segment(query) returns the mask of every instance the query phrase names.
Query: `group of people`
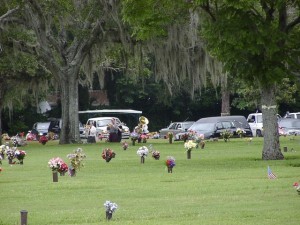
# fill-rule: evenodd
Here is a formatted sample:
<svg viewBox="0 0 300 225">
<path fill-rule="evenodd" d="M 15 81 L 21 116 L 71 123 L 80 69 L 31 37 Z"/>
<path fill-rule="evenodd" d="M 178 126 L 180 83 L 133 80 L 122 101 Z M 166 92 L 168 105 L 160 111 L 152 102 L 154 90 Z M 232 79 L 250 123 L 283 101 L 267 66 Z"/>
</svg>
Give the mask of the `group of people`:
<svg viewBox="0 0 300 225">
<path fill-rule="evenodd" d="M 108 141 L 111 142 L 121 142 L 122 136 L 122 126 L 121 124 L 117 124 L 116 118 L 112 118 L 110 123 L 107 126 L 107 130 L 109 134 L 108 137 Z M 92 122 L 92 120 L 90 124 L 86 126 L 85 132 L 87 137 L 87 142 L 90 143 L 95 143 L 99 137 L 97 137 L 96 121 Z M 143 134 L 148 133 L 148 124 L 149 122 L 147 118 L 142 116 L 139 120 L 140 123 L 134 129 L 136 133 Z"/>
<path fill-rule="evenodd" d="M 111 142 L 120 142 L 122 138 L 122 126 L 117 124 L 115 118 L 112 118 L 111 122 L 107 127 L 107 131 L 109 132 L 108 141 Z M 99 137 L 97 137 L 96 123 L 95 121 L 86 126 L 85 131 L 87 138 L 87 142 L 90 143 L 95 143 L 96 141 Z"/>
</svg>

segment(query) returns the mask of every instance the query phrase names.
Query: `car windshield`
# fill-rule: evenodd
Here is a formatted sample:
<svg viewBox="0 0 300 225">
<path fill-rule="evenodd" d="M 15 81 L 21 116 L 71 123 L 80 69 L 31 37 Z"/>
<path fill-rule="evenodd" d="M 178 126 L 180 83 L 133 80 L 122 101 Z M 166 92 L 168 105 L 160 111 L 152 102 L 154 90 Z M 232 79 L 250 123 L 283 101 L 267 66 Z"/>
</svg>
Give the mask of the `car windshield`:
<svg viewBox="0 0 300 225">
<path fill-rule="evenodd" d="M 199 134 L 199 132 L 202 133 L 209 132 L 213 131 L 215 127 L 215 123 L 195 123 L 188 129 L 190 130 L 197 131 Z"/>
<path fill-rule="evenodd" d="M 185 123 L 183 124 L 183 128 L 184 130 L 187 129 L 193 125 L 193 121 L 192 123 Z"/>
<path fill-rule="evenodd" d="M 279 127 L 290 128 L 300 128 L 300 120 L 296 119 L 294 120 L 283 120 L 279 122 Z"/>
<path fill-rule="evenodd" d="M 111 124 L 111 119 L 105 119 L 103 120 L 98 120 L 97 123 L 97 127 L 102 127 L 107 126 L 110 122 Z"/>
<path fill-rule="evenodd" d="M 49 124 L 51 123 L 38 123 L 37 125 L 37 129 L 48 129 L 49 128 Z"/>
</svg>

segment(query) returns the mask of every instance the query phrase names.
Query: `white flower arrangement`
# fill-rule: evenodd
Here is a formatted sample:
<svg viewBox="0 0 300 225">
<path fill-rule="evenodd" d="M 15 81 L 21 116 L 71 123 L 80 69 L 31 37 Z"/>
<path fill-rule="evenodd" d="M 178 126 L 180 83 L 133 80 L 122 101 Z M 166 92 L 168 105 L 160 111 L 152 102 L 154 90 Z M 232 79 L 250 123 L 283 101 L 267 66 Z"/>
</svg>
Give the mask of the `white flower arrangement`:
<svg viewBox="0 0 300 225">
<path fill-rule="evenodd" d="M 184 148 L 188 150 L 187 151 L 191 150 L 197 146 L 197 143 L 196 143 L 191 140 L 189 140 L 189 141 L 184 143 Z"/>
<path fill-rule="evenodd" d="M 145 146 L 140 147 L 137 151 L 137 154 L 142 157 L 146 157 L 148 155 L 149 151 L 147 147 Z"/>
<path fill-rule="evenodd" d="M 106 212 L 112 213 L 116 211 L 118 207 L 118 206 L 117 204 L 107 200 L 104 204 L 105 209 L 106 207 Z"/>
</svg>

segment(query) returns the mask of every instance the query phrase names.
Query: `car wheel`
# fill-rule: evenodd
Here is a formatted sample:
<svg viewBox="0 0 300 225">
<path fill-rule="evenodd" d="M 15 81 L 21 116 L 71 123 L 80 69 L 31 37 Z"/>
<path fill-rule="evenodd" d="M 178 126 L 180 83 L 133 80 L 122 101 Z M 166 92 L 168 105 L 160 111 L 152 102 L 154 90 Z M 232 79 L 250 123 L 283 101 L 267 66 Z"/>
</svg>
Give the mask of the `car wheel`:
<svg viewBox="0 0 300 225">
<path fill-rule="evenodd" d="M 262 137 L 262 133 L 261 130 L 257 130 L 256 133 L 257 138 L 258 137 Z"/>
</svg>

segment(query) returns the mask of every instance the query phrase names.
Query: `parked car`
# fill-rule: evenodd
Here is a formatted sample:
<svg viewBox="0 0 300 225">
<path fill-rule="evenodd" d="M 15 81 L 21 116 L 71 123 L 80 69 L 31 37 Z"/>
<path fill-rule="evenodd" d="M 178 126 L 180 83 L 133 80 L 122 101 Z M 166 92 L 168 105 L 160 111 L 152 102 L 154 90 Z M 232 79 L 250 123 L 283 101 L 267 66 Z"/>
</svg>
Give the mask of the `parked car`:
<svg viewBox="0 0 300 225">
<path fill-rule="evenodd" d="M 300 112 L 295 112 L 293 113 L 287 112 L 285 116 L 283 117 L 285 118 L 289 118 L 300 119 Z"/>
<path fill-rule="evenodd" d="M 38 132 L 36 133 L 40 136 L 45 135 L 49 132 L 48 131 L 50 124 L 50 122 L 37 122 L 33 125 L 32 129 L 36 131 Z"/>
<path fill-rule="evenodd" d="M 251 128 L 254 137 L 255 136 L 262 137 L 263 135 L 263 118 L 262 113 L 250 113 L 247 118 L 247 122 L 248 122 Z M 277 115 L 277 118 L 279 119 L 282 117 L 279 115 Z"/>
<path fill-rule="evenodd" d="M 180 140 L 182 135 L 183 135 L 189 132 L 195 132 L 199 134 L 203 134 L 205 139 L 215 138 L 219 138 L 220 137 L 222 132 L 226 130 L 228 130 L 232 133 L 233 137 L 240 137 L 237 133 L 237 128 L 243 129 L 245 131 L 244 136 L 249 137 L 253 137 L 252 132 L 250 127 L 245 117 L 243 116 L 221 116 L 217 117 L 209 117 L 200 119 L 193 124 L 188 130 L 187 132 L 182 133 L 178 133 L 175 137 L 176 140 Z"/>
<path fill-rule="evenodd" d="M 279 130 L 285 135 L 299 135 L 300 133 L 300 121 L 299 119 L 291 118 L 282 118 L 278 123 Z"/>
<path fill-rule="evenodd" d="M 89 118 L 86 124 L 87 125 L 94 123 L 96 124 L 96 134 L 97 136 L 102 135 L 102 137 L 107 138 L 109 135 L 107 129 L 108 124 L 110 124 L 112 119 L 112 118 L 116 118 L 115 119 L 117 125 L 122 127 L 122 139 L 129 139 L 130 134 L 130 130 L 129 129 L 125 124 L 121 122 L 119 118 L 115 117 L 95 117 L 97 118 Z"/>
<path fill-rule="evenodd" d="M 175 136 L 178 133 L 184 132 L 188 130 L 194 123 L 196 121 L 185 121 L 183 122 L 174 122 L 170 124 L 167 128 L 164 128 L 160 130 L 159 131 L 160 138 L 167 138 L 168 132 L 172 132 Z"/>
<path fill-rule="evenodd" d="M 54 132 L 55 134 L 59 134 L 61 130 L 62 126 L 62 119 L 56 118 L 50 118 L 49 120 L 50 122 L 48 123 L 50 123 L 48 131 L 50 132 Z M 79 129 L 80 137 L 82 138 L 86 138 L 85 131 L 85 130 L 82 123 L 79 120 Z"/>
</svg>

